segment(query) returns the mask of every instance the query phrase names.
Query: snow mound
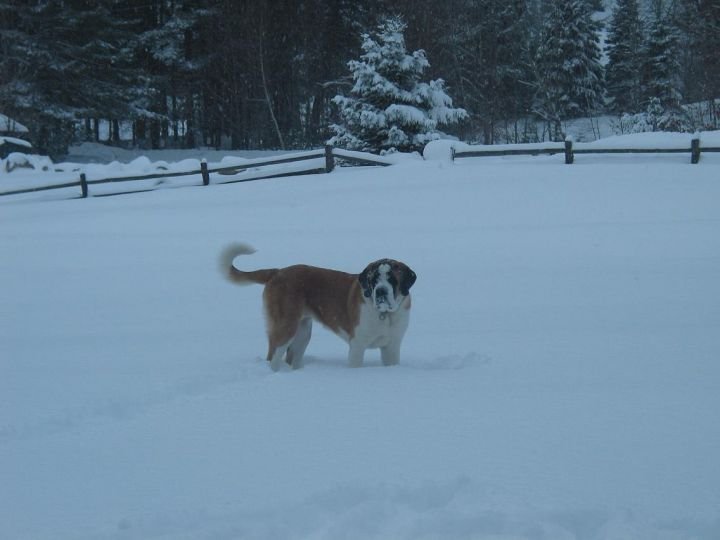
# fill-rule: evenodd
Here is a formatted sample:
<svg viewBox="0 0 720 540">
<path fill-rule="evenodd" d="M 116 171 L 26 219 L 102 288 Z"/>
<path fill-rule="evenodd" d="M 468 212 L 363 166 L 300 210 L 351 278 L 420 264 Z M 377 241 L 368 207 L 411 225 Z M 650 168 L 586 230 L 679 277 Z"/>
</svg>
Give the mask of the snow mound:
<svg viewBox="0 0 720 540">
<path fill-rule="evenodd" d="M 432 141 L 425 145 L 423 152 L 423 159 L 430 161 L 452 161 L 453 155 L 453 149 L 459 149 L 466 148 L 469 146 L 456 140 L 441 139 L 439 140 Z"/>
</svg>

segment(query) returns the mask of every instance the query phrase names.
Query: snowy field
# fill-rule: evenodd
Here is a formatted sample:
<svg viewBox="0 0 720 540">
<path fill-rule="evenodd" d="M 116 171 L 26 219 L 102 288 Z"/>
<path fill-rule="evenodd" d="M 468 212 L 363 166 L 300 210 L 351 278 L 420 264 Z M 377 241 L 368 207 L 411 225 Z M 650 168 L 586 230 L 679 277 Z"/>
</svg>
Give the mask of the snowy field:
<svg viewBox="0 0 720 540">
<path fill-rule="evenodd" d="M 389 168 L 337 169 L 334 173 L 222 186 L 194 187 L 87 200 L 0 199 L 0 538 L 18 540 L 267 539 L 717 540 L 720 528 L 720 153 L 689 165 L 689 155 L 583 156 L 567 167 L 559 156 L 426 161 L 409 159 Z M 236 260 L 245 269 L 303 262 L 358 273 L 369 261 L 386 256 L 406 261 L 417 273 L 412 316 L 399 367 L 383 368 L 376 350 L 368 354 L 364 369 L 347 369 L 345 343 L 317 326 L 304 370 L 272 373 L 266 363 L 260 286 L 236 288 L 219 277 L 215 259 L 225 243 L 238 240 L 254 244 L 259 253 Z"/>
</svg>

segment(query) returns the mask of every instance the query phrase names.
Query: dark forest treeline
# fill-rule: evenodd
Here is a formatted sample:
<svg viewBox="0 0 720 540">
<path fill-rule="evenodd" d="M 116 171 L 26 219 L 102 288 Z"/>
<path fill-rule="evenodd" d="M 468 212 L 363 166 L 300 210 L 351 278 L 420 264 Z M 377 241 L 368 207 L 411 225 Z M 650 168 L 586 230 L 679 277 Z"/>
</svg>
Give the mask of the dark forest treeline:
<svg viewBox="0 0 720 540">
<path fill-rule="evenodd" d="M 716 0 L 677 0 L 665 4 L 657 0 L 644 7 L 638 36 L 613 35 L 618 54 L 609 56 L 615 67 L 629 60 L 619 53 L 624 40 L 636 39 L 638 45 L 631 52 L 640 63 L 628 69 L 645 77 L 634 84 L 647 90 L 620 110 L 617 97 L 626 93 L 617 68 L 608 80 L 599 64 L 598 25 L 590 16 L 599 3 L 579 0 L 335 0 L 0 0 L 0 111 L 28 126 L 37 147 L 52 154 L 61 154 L 71 141 L 99 139 L 101 122 L 111 126 L 109 140 L 119 142 L 126 126 L 132 126 L 132 144 L 143 147 L 228 146 L 234 148 L 295 148 L 321 145 L 330 135 L 329 128 L 336 114 L 331 98 L 350 89 L 348 61 L 359 56 L 362 33 L 373 29 L 384 15 L 399 14 L 407 21 L 406 39 L 409 49 L 424 49 L 431 64 L 429 77 L 444 79 L 456 106 L 466 108 L 470 117 L 461 128 L 461 136 L 493 143 L 500 128 L 518 140 L 529 140 L 528 118 L 557 128 L 561 119 L 607 111 L 642 114 L 651 105 L 664 109 L 719 97 L 720 3 Z M 589 63 L 573 73 L 561 73 L 567 41 L 577 53 L 576 63 Z M 639 61 L 644 50 L 660 62 L 673 58 L 672 70 L 657 81 L 649 57 Z M 650 103 L 652 93 L 668 87 L 673 90 L 659 102 Z M 653 31 L 662 42 L 660 50 L 649 47 Z"/>
</svg>

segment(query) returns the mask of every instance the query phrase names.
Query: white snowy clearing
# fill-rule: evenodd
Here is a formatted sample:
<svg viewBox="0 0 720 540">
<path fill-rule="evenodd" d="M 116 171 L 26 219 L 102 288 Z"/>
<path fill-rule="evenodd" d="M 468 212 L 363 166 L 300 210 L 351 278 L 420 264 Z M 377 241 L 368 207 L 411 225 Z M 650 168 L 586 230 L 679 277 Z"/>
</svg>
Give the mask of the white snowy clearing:
<svg viewBox="0 0 720 540">
<path fill-rule="evenodd" d="M 336 169 L 334 173 L 221 186 L 193 187 L 87 200 L 0 198 L 0 539 L 271 539 L 716 540 L 720 532 L 720 154 L 704 154 L 699 165 L 689 165 L 689 155 L 584 156 L 568 167 L 560 157 L 481 158 L 458 161 L 408 159 L 388 168 Z M 381 256 L 403 260 L 417 272 L 412 316 L 399 367 L 384 368 L 373 350 L 360 370 L 346 367 L 346 344 L 317 326 L 304 370 L 272 373 L 263 359 L 266 348 L 259 286 L 235 287 L 217 275 L 216 258 L 223 245 L 236 239 L 254 244 L 259 253 L 235 261 L 247 269 L 305 263 L 357 272 Z"/>
</svg>

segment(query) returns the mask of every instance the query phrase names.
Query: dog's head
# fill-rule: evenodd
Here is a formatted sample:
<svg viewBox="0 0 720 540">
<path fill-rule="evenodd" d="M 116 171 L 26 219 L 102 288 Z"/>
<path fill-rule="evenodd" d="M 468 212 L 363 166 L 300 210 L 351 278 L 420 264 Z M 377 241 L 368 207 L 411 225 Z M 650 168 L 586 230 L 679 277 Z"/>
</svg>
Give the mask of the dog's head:
<svg viewBox="0 0 720 540">
<path fill-rule="evenodd" d="M 364 296 L 372 300 L 373 305 L 379 312 L 395 312 L 400 306 L 404 298 L 409 295 L 409 290 L 416 280 L 416 275 L 406 264 L 390 259 L 382 259 L 369 264 L 358 277 Z"/>
</svg>

